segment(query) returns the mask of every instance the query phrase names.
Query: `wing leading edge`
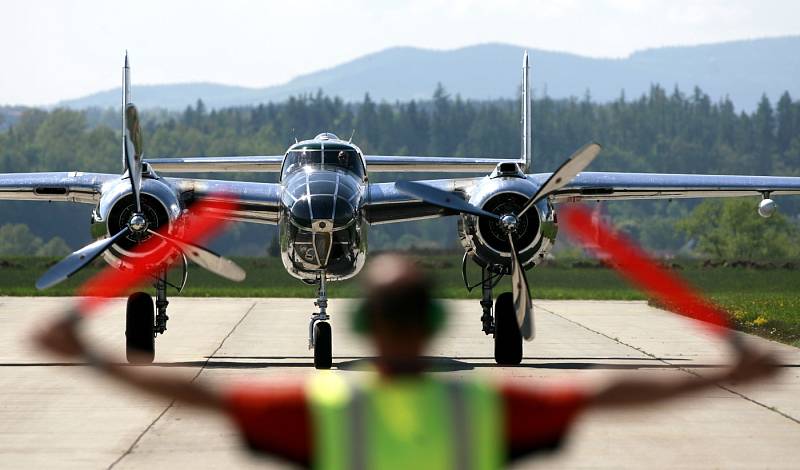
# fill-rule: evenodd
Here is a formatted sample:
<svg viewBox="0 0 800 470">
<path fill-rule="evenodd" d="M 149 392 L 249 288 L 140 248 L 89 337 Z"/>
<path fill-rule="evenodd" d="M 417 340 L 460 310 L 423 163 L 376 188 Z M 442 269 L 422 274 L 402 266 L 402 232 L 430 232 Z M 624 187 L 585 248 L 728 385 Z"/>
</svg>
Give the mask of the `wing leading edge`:
<svg viewBox="0 0 800 470">
<path fill-rule="evenodd" d="M 16 173 L 0 174 L 0 200 L 61 201 L 93 204 L 97 202 L 102 194 L 104 186 L 120 180 L 120 175 L 95 173 L 71 172 L 41 172 L 37 173 Z"/>
<path fill-rule="evenodd" d="M 275 183 L 268 183 L 214 180 L 171 178 L 164 178 L 167 182 L 178 190 L 185 201 L 189 202 L 200 199 L 213 201 L 217 197 L 221 196 L 234 199 L 238 204 L 235 210 L 217 214 L 218 218 L 244 222 L 268 224 L 277 224 L 280 214 L 280 185 Z"/>
<path fill-rule="evenodd" d="M 800 177 L 671 174 L 598 172 L 582 172 L 570 183 L 549 196 L 554 203 L 605 200 L 660 199 L 755 196 L 760 195 L 800 195 Z M 392 183 L 370 184 L 368 204 L 366 208 L 367 220 L 374 224 L 390 223 L 445 216 L 455 214 L 400 193 Z M 483 178 L 467 178 L 463 179 L 445 179 L 417 181 L 449 192 L 466 199 Z M 528 174 L 526 178 L 539 187 L 550 177 L 551 173 Z"/>
<path fill-rule="evenodd" d="M 41 201 L 59 201 L 92 204 L 97 204 L 105 191 L 110 187 L 117 184 L 127 184 L 126 177 L 112 174 L 73 172 L 41 172 L 39 173 L 18 173 L 0 174 L 0 200 Z M 280 209 L 280 188 L 279 184 L 250 182 L 171 178 L 163 178 L 185 201 L 190 202 L 202 198 L 212 199 L 219 194 L 238 200 L 237 209 L 233 212 L 218 214 L 222 218 L 240 221 L 271 224 L 277 223 Z"/>
<path fill-rule="evenodd" d="M 553 198 L 556 202 L 588 200 L 670 199 L 681 198 L 724 197 L 734 197 L 769 194 L 774 195 L 800 194 L 800 177 L 729 175 L 662 174 L 648 173 L 588 172 L 582 172 L 570 183 L 555 194 Z M 536 174 L 527 176 L 535 182 L 544 181 L 550 174 Z"/>
<path fill-rule="evenodd" d="M 223 172 L 276 172 L 280 171 L 284 156 L 254 156 L 190 157 L 149 158 L 144 161 L 157 172 L 170 173 L 200 173 Z"/>
</svg>

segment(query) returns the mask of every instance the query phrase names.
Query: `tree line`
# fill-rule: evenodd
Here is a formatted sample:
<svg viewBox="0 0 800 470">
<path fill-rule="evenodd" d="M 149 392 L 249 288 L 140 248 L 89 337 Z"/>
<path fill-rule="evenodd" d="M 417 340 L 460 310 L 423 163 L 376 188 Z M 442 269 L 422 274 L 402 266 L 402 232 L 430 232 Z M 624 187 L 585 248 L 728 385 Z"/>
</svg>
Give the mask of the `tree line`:
<svg viewBox="0 0 800 470">
<path fill-rule="evenodd" d="M 577 148 L 592 139 L 604 145 L 604 151 L 590 169 L 597 171 L 626 171 L 688 173 L 800 175 L 800 103 L 785 92 L 774 104 L 765 95 L 753 112 L 737 111 L 727 97 L 715 101 L 696 87 L 690 94 L 653 85 L 647 94 L 630 99 L 623 94 L 611 103 L 595 103 L 588 92 L 584 97 L 556 100 L 543 95 L 533 100 L 534 148 L 534 172 L 551 171 Z M 295 97 L 279 103 L 210 110 L 200 101 L 182 112 L 142 111 L 146 156 L 221 155 L 281 155 L 290 144 L 328 130 L 346 138 L 354 133 L 353 141 L 369 154 L 516 157 L 520 151 L 520 108 L 518 100 L 473 101 L 450 95 L 440 85 L 429 99 L 404 102 L 375 102 L 367 94 L 361 102 L 349 103 L 322 93 Z M 27 109 L 0 132 L 0 172 L 53 171 L 76 171 L 121 172 L 119 117 L 117 110 L 51 110 Z M 628 231 L 652 248 L 675 250 L 686 242 L 689 235 L 674 228 L 674 221 L 687 217 L 695 202 L 658 203 L 609 203 L 607 212 Z M 455 240 L 454 233 L 444 237 L 441 232 L 452 228 L 452 222 L 402 225 L 373 231 L 378 246 L 402 239 L 405 245 L 435 246 L 441 239 Z M 797 214 L 800 204 L 789 197 L 780 203 L 785 214 Z M 236 175 L 232 177 L 274 181 L 274 175 Z M 38 230 L 28 219 L 6 220 L 26 223 Z M 4 215 L 8 203 L 2 203 L 0 213 Z M 238 231 L 247 239 L 247 230 Z M 36 233 L 46 239 L 51 235 Z M 15 210 L 18 216 L 27 211 Z"/>
</svg>

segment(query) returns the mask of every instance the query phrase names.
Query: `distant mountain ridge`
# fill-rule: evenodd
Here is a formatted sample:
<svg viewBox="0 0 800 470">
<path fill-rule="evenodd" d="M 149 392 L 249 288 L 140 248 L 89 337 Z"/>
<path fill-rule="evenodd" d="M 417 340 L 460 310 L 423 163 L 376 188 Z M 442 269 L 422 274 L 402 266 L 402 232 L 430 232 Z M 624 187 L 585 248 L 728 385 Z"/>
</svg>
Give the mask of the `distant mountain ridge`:
<svg viewBox="0 0 800 470">
<path fill-rule="evenodd" d="M 753 109 L 764 92 L 774 101 L 786 90 L 794 97 L 800 96 L 800 36 L 735 41 L 704 45 L 667 47 L 638 51 L 623 59 L 593 58 L 567 53 L 530 49 L 534 95 L 541 96 L 545 93 L 552 98 L 581 97 L 588 91 L 595 101 L 606 102 L 618 98 L 623 91 L 628 98 L 638 97 L 656 83 L 670 90 L 676 85 L 689 94 L 696 85 L 716 100 L 728 95 L 738 109 Z M 331 68 L 299 76 L 282 85 L 254 88 L 205 83 L 135 86 L 136 103 L 141 108 L 161 108 L 180 110 L 200 99 L 210 108 L 250 105 L 284 100 L 289 97 L 318 91 L 350 101 L 361 101 L 367 92 L 374 99 L 391 101 L 430 98 L 437 84 L 442 83 L 449 93 L 469 99 L 511 98 L 517 95 L 523 47 L 504 44 L 483 44 L 451 50 L 432 50 L 409 47 L 397 47 L 370 54 Z M 77 109 L 118 106 L 119 90 L 114 89 L 75 99 L 62 101 L 58 105 Z"/>
</svg>

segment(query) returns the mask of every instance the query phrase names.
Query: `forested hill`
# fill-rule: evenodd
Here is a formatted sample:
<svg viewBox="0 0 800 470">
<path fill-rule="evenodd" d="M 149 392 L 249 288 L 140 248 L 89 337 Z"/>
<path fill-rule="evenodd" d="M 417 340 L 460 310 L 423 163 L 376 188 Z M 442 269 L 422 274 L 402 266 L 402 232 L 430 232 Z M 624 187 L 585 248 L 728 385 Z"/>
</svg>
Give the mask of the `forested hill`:
<svg viewBox="0 0 800 470">
<path fill-rule="evenodd" d="M 640 96 L 652 83 L 659 83 L 670 89 L 676 85 L 684 89 L 700 86 L 714 99 L 729 96 L 738 109 L 751 109 L 764 92 L 775 101 L 784 90 L 800 96 L 800 36 L 736 41 L 703 45 L 659 48 L 640 51 L 621 59 L 593 58 L 558 52 L 530 49 L 534 91 L 537 96 L 547 95 L 555 99 L 583 96 L 587 91 L 599 102 L 609 102 L 619 97 L 623 90 L 629 96 Z M 513 98 L 518 92 L 523 46 L 500 44 L 484 44 L 452 50 L 432 50 L 407 47 L 392 48 L 364 56 L 337 66 L 298 77 L 282 85 L 263 88 L 251 88 L 205 83 L 135 86 L 136 103 L 142 108 L 161 108 L 181 110 L 201 97 L 209 108 L 249 105 L 284 100 L 291 96 L 323 90 L 327 95 L 340 97 L 346 101 L 360 101 L 367 92 L 377 101 L 424 99 L 439 82 L 454 94 L 459 94 L 466 99 Z M 65 101 L 61 105 L 78 109 L 117 106 L 119 99 L 119 89 L 113 89 L 81 98 Z M 313 63 L 313 58 L 301 57 L 297 59 Z"/>
<path fill-rule="evenodd" d="M 699 89 L 687 94 L 654 86 L 643 97 L 600 104 L 585 99 L 558 100 L 544 98 L 533 103 L 535 171 L 551 171 L 577 148 L 592 139 L 604 144 L 604 151 L 590 169 L 623 171 L 800 175 L 800 103 L 785 92 L 776 103 L 761 98 L 753 112 L 736 112 L 731 100 L 715 101 Z M 324 130 L 348 137 L 355 128 L 355 141 L 367 153 L 470 156 L 515 156 L 519 154 L 519 103 L 515 100 L 467 101 L 453 97 L 440 87 L 431 99 L 390 104 L 367 99 L 351 104 L 321 95 L 292 98 L 283 103 L 208 111 L 202 102 L 177 114 L 144 115 L 145 155 L 153 156 L 280 154 L 297 137 L 306 139 Z M 83 170 L 105 172 L 120 172 L 119 129 L 105 124 L 116 124 L 116 117 L 59 109 L 48 112 L 32 109 L 23 112 L 13 125 L 0 133 L 0 172 Z M 60 234 L 73 248 L 88 240 L 88 208 L 68 209 L 61 205 L 1 202 L 0 215 L 5 223 L 24 222 L 44 241 Z M 636 205 L 608 204 L 610 213 L 627 224 L 626 229 L 654 248 L 673 249 L 685 242 L 669 224 L 686 213 L 689 203 Z M 455 233 L 442 234 L 450 225 L 434 222 L 384 227 L 370 234 L 373 247 L 389 247 L 404 239 L 432 246 L 455 246 Z M 236 251 L 248 253 L 263 252 L 270 239 L 265 240 L 263 226 L 237 233 Z M 800 204 L 786 197 L 781 209 L 792 214 Z M 237 175 L 253 179 L 255 175 Z"/>
</svg>

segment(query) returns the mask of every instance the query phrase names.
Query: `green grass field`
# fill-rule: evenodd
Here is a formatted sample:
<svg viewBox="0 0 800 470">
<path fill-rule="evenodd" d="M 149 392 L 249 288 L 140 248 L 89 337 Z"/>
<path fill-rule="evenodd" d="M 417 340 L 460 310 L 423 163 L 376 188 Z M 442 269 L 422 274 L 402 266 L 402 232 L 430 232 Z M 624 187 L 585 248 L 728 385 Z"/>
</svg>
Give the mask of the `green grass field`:
<svg viewBox="0 0 800 470">
<path fill-rule="evenodd" d="M 682 262 L 679 274 L 731 313 L 740 329 L 800 347 L 800 270 L 794 269 L 713 268 L 707 269 L 694 262 Z M 648 298 L 629 286 L 611 270 L 595 266 L 591 263 L 562 262 L 535 268 L 528 272 L 533 297 L 540 299 L 576 299 L 643 300 Z M 191 267 L 188 285 L 182 296 L 229 297 L 297 297 L 310 298 L 315 294 L 314 287 L 289 277 L 278 258 L 244 258 L 235 260 L 248 272 L 247 280 L 242 283 L 235 283 L 214 276 L 197 267 Z M 102 262 L 98 262 L 64 283 L 41 293 L 33 287 L 36 279 L 56 259 L 38 258 L 6 258 L 0 261 L 0 295 L 19 296 L 62 296 L 73 295 L 80 284 L 105 266 Z M 434 273 L 438 296 L 448 298 L 479 298 L 479 291 L 468 293 L 462 286 L 459 255 L 443 255 L 419 256 L 420 263 Z M 330 284 L 329 293 L 330 297 L 355 297 L 359 295 L 357 277 L 356 280 Z M 509 282 L 506 278 L 496 291 L 510 290 Z M 470 274 L 479 275 L 476 268 Z"/>
</svg>

